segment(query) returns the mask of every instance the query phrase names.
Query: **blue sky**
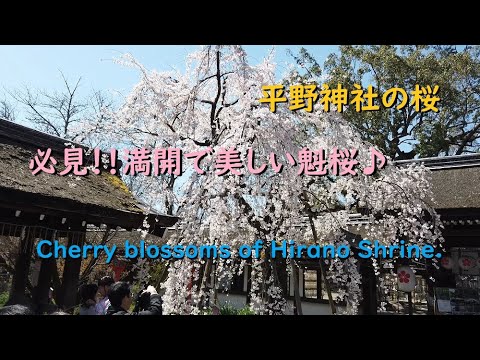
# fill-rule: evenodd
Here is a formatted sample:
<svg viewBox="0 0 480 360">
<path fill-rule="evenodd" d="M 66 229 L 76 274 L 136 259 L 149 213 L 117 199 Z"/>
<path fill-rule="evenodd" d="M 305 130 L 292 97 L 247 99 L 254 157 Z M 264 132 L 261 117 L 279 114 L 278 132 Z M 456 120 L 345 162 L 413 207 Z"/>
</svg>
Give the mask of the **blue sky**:
<svg viewBox="0 0 480 360">
<path fill-rule="evenodd" d="M 1 45 L 0 50 L 0 100 L 7 96 L 4 91 L 21 87 L 25 85 L 49 91 L 61 89 L 62 82 L 59 70 L 72 82 L 82 76 L 80 95 L 85 95 L 94 90 L 114 90 L 126 94 L 138 80 L 139 76 L 136 70 L 118 65 L 111 60 L 123 53 L 130 53 L 149 69 L 168 70 L 175 68 L 182 69 L 187 54 L 195 50 L 199 46 L 181 45 L 70 45 L 54 45 L 50 46 L 40 45 Z M 252 64 L 260 62 L 271 50 L 271 46 L 257 45 L 244 46 Z M 301 46 L 297 45 L 284 46 L 276 46 L 276 59 L 280 73 L 284 72 L 286 62 L 292 60 L 285 51 L 290 48 L 295 54 Z M 314 46 L 305 46 L 316 58 L 321 65 L 330 53 L 337 51 L 338 47 L 330 45 L 318 45 Z M 17 111 L 17 121 L 22 121 L 18 117 L 19 108 Z"/>
</svg>

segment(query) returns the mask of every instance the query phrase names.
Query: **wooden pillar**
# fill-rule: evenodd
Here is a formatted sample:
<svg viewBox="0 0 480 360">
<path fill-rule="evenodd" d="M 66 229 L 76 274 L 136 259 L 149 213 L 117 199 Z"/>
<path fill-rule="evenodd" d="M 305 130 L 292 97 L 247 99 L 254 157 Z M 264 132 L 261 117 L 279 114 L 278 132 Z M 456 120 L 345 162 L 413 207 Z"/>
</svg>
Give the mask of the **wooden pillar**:
<svg viewBox="0 0 480 360">
<path fill-rule="evenodd" d="M 42 313 L 48 311 L 49 305 L 49 290 L 51 286 L 51 282 L 56 265 L 56 260 L 52 255 L 50 258 L 41 260 L 41 263 L 37 287 L 36 287 L 35 291 L 35 302 L 37 306 L 37 312 Z M 56 230 L 52 230 L 48 229 L 45 239 L 54 241 L 56 236 Z M 48 246 L 44 245 L 45 246 L 44 253 L 51 250 L 49 249 L 47 250 Z M 53 246 L 48 247 L 53 249 Z"/>
<path fill-rule="evenodd" d="M 281 258 L 276 258 L 271 260 L 274 261 L 276 265 L 276 273 L 284 298 L 287 298 L 289 294 L 289 289 L 287 288 L 288 282 L 288 276 L 287 267 L 285 259 Z"/>
<path fill-rule="evenodd" d="M 246 297 L 246 305 L 249 305 L 251 302 L 251 287 L 252 279 L 251 281 L 252 267 L 254 265 L 247 265 L 247 270 L 246 268 L 247 274 L 247 278 Z M 251 257 L 250 260 L 251 262 Z"/>
<path fill-rule="evenodd" d="M 15 273 L 13 274 L 12 285 L 7 305 L 18 304 L 30 305 L 30 302 L 25 295 L 26 286 L 27 284 L 34 241 L 34 234 L 28 226 L 23 226 L 21 231 L 19 249 L 15 264 Z"/>
<path fill-rule="evenodd" d="M 291 259 L 291 267 L 293 276 L 294 290 L 294 315 L 303 315 L 302 305 L 301 300 L 301 296 L 299 286 L 300 288 L 299 279 L 299 269 L 297 265 L 293 259 Z"/>
<path fill-rule="evenodd" d="M 77 259 L 68 257 L 65 260 L 65 264 L 63 274 L 63 278 L 61 290 L 59 298 L 59 306 L 68 311 L 72 310 L 77 303 L 77 297 L 81 265 L 82 258 Z M 68 233 L 68 249 L 73 245 L 83 246 L 85 239 L 85 233 Z"/>
<path fill-rule="evenodd" d="M 412 299 L 412 292 L 407 292 L 408 306 L 408 313 L 409 315 L 413 315 L 414 309 L 414 305 Z"/>
</svg>

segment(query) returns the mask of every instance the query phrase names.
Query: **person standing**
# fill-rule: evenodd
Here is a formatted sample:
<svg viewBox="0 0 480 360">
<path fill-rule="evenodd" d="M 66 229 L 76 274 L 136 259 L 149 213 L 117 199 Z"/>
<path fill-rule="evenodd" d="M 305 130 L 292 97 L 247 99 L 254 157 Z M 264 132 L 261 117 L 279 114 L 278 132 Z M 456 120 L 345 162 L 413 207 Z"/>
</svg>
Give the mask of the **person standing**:
<svg viewBox="0 0 480 360">
<path fill-rule="evenodd" d="M 95 284 L 83 284 L 80 289 L 80 293 L 81 301 L 79 313 L 81 315 L 96 315 L 95 306 L 96 308 L 96 295 L 99 287 Z"/>
<path fill-rule="evenodd" d="M 104 276 L 99 280 L 98 285 L 98 290 L 99 292 L 101 297 L 97 304 L 96 303 L 95 311 L 97 315 L 106 315 L 107 311 L 110 306 L 110 301 L 108 295 L 110 290 L 110 286 L 115 282 L 111 276 Z"/>
<path fill-rule="evenodd" d="M 160 296 L 154 287 L 150 285 L 140 295 L 140 297 L 144 297 L 141 295 L 146 295 L 145 299 L 148 300 L 142 305 L 143 309 L 138 309 L 138 311 L 133 313 L 129 311 L 133 301 L 133 295 L 130 286 L 127 282 L 116 282 L 111 287 L 109 298 L 111 302 L 111 306 L 106 315 L 162 315 L 162 301 Z"/>
</svg>

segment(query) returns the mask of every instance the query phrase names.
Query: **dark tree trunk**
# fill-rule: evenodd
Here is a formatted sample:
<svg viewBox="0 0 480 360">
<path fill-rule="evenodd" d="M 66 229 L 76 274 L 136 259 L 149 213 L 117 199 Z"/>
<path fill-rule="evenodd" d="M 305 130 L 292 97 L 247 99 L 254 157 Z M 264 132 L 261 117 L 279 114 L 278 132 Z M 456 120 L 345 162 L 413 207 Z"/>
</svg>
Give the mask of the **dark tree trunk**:
<svg viewBox="0 0 480 360">
<path fill-rule="evenodd" d="M 326 292 L 328 297 L 329 303 L 332 313 L 332 314 L 336 314 L 336 306 L 334 302 L 331 289 L 329 279 L 328 281 L 326 267 L 323 261 L 323 259 L 320 259 L 319 263 L 324 282 Z"/>
</svg>

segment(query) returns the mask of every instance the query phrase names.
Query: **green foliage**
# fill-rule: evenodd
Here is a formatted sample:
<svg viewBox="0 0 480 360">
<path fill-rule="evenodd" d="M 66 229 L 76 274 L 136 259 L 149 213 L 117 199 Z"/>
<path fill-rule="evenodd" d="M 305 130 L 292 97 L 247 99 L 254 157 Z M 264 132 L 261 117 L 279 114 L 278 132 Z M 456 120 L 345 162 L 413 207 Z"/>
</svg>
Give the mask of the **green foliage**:
<svg viewBox="0 0 480 360">
<path fill-rule="evenodd" d="M 228 302 L 225 302 L 220 308 L 220 315 L 255 315 L 255 313 L 251 310 L 249 306 L 247 305 L 240 309 L 238 309 Z M 212 315 L 213 313 L 212 309 L 210 308 L 201 311 L 201 315 Z"/>
<path fill-rule="evenodd" d="M 220 314 L 223 315 L 236 315 L 238 314 L 238 310 L 230 304 L 228 303 L 227 303 L 220 307 Z"/>
<path fill-rule="evenodd" d="M 237 314 L 240 315 L 255 315 L 254 311 L 250 309 L 250 307 L 249 306 L 245 306 L 245 307 L 239 310 Z"/>
<path fill-rule="evenodd" d="M 295 55 L 289 50 L 287 50 L 288 55 L 292 56 L 297 66 L 289 75 L 285 80 L 284 84 L 286 87 L 297 84 L 302 83 L 319 83 L 322 75 L 322 70 L 320 65 L 313 56 L 311 56 L 305 48 L 300 48 L 299 54 Z"/>
<path fill-rule="evenodd" d="M 234 308 L 231 304 L 227 303 L 220 308 L 220 314 L 223 315 L 254 315 L 254 313 L 250 308 L 248 305 L 240 309 Z"/>
<path fill-rule="evenodd" d="M 142 285 L 140 283 L 136 282 L 132 284 L 130 289 L 133 294 L 134 297 L 131 305 L 129 309 L 130 312 L 133 312 L 134 309 L 136 304 L 135 303 L 136 297 L 140 292 L 140 291 L 144 289 Z"/>
<path fill-rule="evenodd" d="M 203 310 L 199 313 L 202 315 L 212 315 L 212 309 L 208 308 L 208 309 Z"/>
<path fill-rule="evenodd" d="M 5 291 L 7 292 L 0 293 L 0 307 L 4 306 L 5 304 L 8 300 L 9 296 L 9 292 Z"/>
<path fill-rule="evenodd" d="M 163 262 L 153 262 L 149 273 L 150 277 L 149 281 L 153 286 L 157 287 L 166 280 L 168 274 L 167 271 L 168 267 L 167 264 L 169 263 L 161 261 Z M 161 289 L 157 288 L 157 292 Z"/>
<path fill-rule="evenodd" d="M 353 106 L 345 110 L 343 115 L 359 130 L 363 138 L 373 144 L 394 159 L 457 154 L 480 151 L 480 46 L 468 46 L 460 49 L 455 46 L 431 46 L 409 45 L 403 46 L 381 45 L 357 46 L 345 45 L 339 47 L 340 53 L 330 55 L 324 65 L 324 70 L 328 75 L 327 84 L 332 88 L 340 84 L 350 91 L 354 89 L 353 85 L 359 83 L 366 93 L 367 85 L 373 85 L 379 96 L 375 105 L 380 105 L 380 111 L 371 111 L 357 112 Z M 410 93 L 417 86 L 438 85 L 440 101 L 437 105 L 439 112 L 417 112 L 411 103 L 412 97 Z M 319 78 L 321 71 L 317 63 L 303 48 L 294 58 L 297 64 L 305 69 L 304 74 L 291 73 L 290 82 L 314 82 L 320 85 Z M 381 105 L 381 98 L 385 91 L 395 87 L 405 89 L 410 97 L 409 102 L 403 109 L 397 110 L 395 106 L 389 109 Z"/>
</svg>

